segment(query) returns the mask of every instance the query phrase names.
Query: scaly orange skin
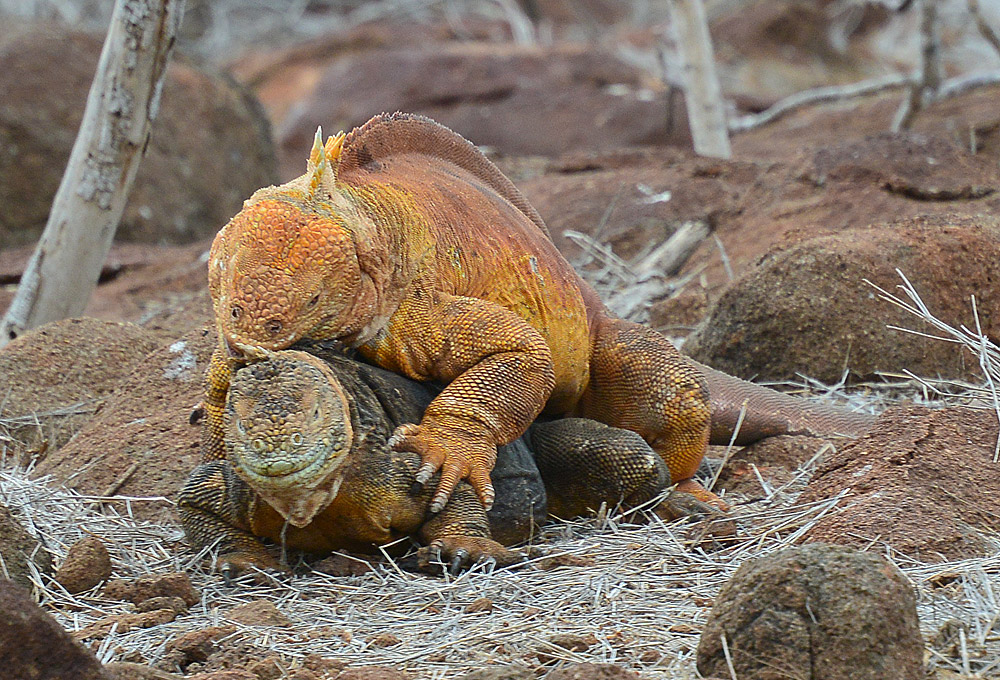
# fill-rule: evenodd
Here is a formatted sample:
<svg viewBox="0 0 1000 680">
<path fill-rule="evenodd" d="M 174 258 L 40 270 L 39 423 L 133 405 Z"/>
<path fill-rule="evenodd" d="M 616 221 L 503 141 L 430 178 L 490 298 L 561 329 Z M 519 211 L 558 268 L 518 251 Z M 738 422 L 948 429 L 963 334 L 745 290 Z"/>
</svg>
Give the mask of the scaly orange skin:
<svg viewBox="0 0 1000 680">
<path fill-rule="evenodd" d="M 221 416 L 233 363 L 288 347 L 300 339 L 339 339 L 357 348 L 368 361 L 415 379 L 448 383 L 419 423 L 400 427 L 393 438 L 394 447 L 419 453 L 424 461 L 417 481 L 425 482 L 439 467 L 443 473 L 431 510 L 441 507 L 459 479 L 468 478 L 487 508 L 493 500 L 489 476 L 498 446 L 519 437 L 540 412 L 580 415 L 637 431 L 661 454 L 681 488 L 717 500 L 692 479 L 708 443 L 710 407 L 703 377 L 662 336 L 646 328 L 610 317 L 598 298 L 557 251 L 539 217 L 507 179 L 465 139 L 428 119 L 402 114 L 378 116 L 346 137 L 339 136 L 313 151 L 308 173 L 284 185 L 259 190 L 217 235 L 210 254 L 209 282 L 220 341 L 207 375 L 205 458 L 223 458 Z"/>
</svg>

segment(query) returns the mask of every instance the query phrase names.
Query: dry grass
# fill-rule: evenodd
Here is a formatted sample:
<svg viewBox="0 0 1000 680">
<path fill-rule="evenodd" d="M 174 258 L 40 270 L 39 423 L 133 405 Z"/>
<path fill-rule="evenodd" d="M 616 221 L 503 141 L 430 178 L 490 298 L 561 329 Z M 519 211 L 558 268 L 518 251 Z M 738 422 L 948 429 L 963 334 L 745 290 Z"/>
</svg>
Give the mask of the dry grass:
<svg viewBox="0 0 1000 680">
<path fill-rule="evenodd" d="M 541 570 L 536 563 L 517 570 L 495 570 L 483 564 L 457 577 L 435 577 L 405 572 L 389 561 L 363 576 L 333 577 L 315 572 L 291 578 L 247 574 L 228 586 L 206 566 L 211 563 L 183 548 L 178 525 L 137 523 L 130 516 L 130 506 L 147 500 L 119 498 L 96 513 L 94 500 L 27 478 L 21 471 L 0 472 L 0 498 L 60 560 L 72 543 L 88 534 L 99 536 L 109 547 L 118 578 L 185 570 L 202 593 L 202 601 L 172 623 L 108 635 L 99 646 L 103 661 L 140 658 L 153 664 L 164 656 L 168 641 L 187 631 L 226 623 L 226 613 L 237 605 L 259 599 L 272 601 L 294 624 L 290 628 L 237 625 L 230 639 L 277 652 L 292 665 L 311 652 L 357 664 L 380 664 L 412 669 L 429 678 L 460 677 L 464 671 L 486 664 L 536 662 L 538 651 L 566 661 L 614 662 L 642 671 L 645 678 L 696 678 L 694 654 L 712 599 L 739 563 L 790 546 L 821 517 L 833 511 L 838 498 L 806 506 L 794 505 L 795 488 L 774 489 L 767 500 L 737 507 L 734 513 L 741 530 L 737 540 L 713 550 L 690 535 L 691 529 L 683 524 L 626 524 L 618 517 L 552 524 L 541 539 L 548 556 L 578 557 L 573 565 Z M 987 675 L 1000 673 L 1000 640 L 992 629 L 1000 610 L 1000 557 L 943 564 L 925 564 L 896 553 L 886 545 L 870 545 L 901 568 L 917 589 L 922 629 L 929 642 L 946 622 L 960 620 L 965 637 L 966 658 L 931 653 L 936 664 L 961 672 L 963 665 Z M 75 632 L 107 615 L 130 612 L 130 605 L 100 598 L 99 589 L 73 597 L 48 577 L 34 574 L 43 605 L 68 629 Z M 569 651 L 548 642 L 556 633 L 594 637 L 587 651 Z M 467 605 L 484 596 L 493 602 L 492 613 L 465 613 Z M 384 632 L 396 636 L 402 643 L 385 648 L 370 642 Z"/>
</svg>

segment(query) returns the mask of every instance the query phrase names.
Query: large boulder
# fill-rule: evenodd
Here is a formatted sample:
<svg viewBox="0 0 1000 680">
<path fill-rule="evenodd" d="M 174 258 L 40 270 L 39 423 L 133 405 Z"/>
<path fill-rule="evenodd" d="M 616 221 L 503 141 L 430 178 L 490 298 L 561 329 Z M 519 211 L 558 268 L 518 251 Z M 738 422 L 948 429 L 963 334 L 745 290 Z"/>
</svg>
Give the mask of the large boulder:
<svg viewBox="0 0 1000 680">
<path fill-rule="evenodd" d="M 874 378 L 878 372 L 910 372 L 931 377 L 966 378 L 978 372 L 978 359 L 960 346 L 888 328 L 893 325 L 925 332 L 932 330 L 926 323 L 880 298 L 867 280 L 890 292 L 902 283 L 897 268 L 907 276 L 931 312 L 951 326 L 974 326 L 969 296 L 976 295 L 983 333 L 996 338 L 1000 328 L 1000 221 L 995 216 L 952 216 L 920 217 L 863 228 L 852 228 L 833 235 L 815 238 L 771 254 L 724 291 L 705 323 L 688 338 L 684 349 L 696 359 L 738 377 L 785 381 L 802 374 L 834 384 L 847 366 L 851 380 Z"/>
<path fill-rule="evenodd" d="M 268 123 L 252 96 L 223 75 L 211 74 L 176 58 L 169 65 L 151 137 L 116 237 L 121 240 L 161 243 L 185 243 L 214 233 L 232 216 L 253 191 L 276 180 L 276 163 Z M 40 235 L 77 133 L 102 46 L 102 38 L 51 25 L 8 25 L 0 35 L 0 248 L 31 243 Z"/>
<path fill-rule="evenodd" d="M 903 574 L 881 556 L 838 546 L 816 544 L 788 549 L 743 563 L 726 583 L 715 600 L 697 650 L 697 669 L 705 676 L 729 677 L 727 657 L 731 658 L 736 677 L 757 680 L 782 680 L 792 677 L 807 680 L 912 680 L 923 677 L 923 644 L 917 615 L 915 592 Z"/>
<path fill-rule="evenodd" d="M 80 644 L 73 639 L 55 620 L 41 609 L 21 587 L 6 579 L 0 579 L 0 611 L 4 612 L 0 620 L 0 666 L 3 670 L 3 677 L 12 680 L 109 680 L 98 660 Z"/>
<path fill-rule="evenodd" d="M 363 51 L 332 60 L 313 90 L 288 117 L 278 140 L 283 158 L 290 158 L 296 174 L 303 172 L 312 137 L 318 124 L 331 131 L 348 130 L 382 111 L 399 110 L 427 115 L 473 141 L 505 154 L 554 155 L 575 149 L 609 149 L 626 145 L 691 144 L 683 106 L 668 98 L 666 88 L 650 81 L 641 70 L 622 61 L 610 51 L 579 44 L 547 47 L 483 43 L 450 43 L 433 47 Z"/>
<path fill-rule="evenodd" d="M 84 494 L 99 494 L 113 486 L 121 495 L 142 496 L 171 496 L 179 491 L 188 474 L 199 462 L 200 428 L 189 423 L 190 414 L 203 395 L 202 379 L 216 341 L 214 332 L 206 329 L 190 332 L 150 353 L 145 360 L 120 382 L 103 407 L 68 444 L 48 456 L 36 469 L 38 475 L 49 475 Z M 136 508 L 137 515 L 154 518 L 163 509 L 147 504 Z"/>
<path fill-rule="evenodd" d="M 997 416 L 993 409 L 950 408 L 935 410 L 915 406 L 893 407 L 882 414 L 868 434 L 828 454 L 800 497 L 800 502 L 814 502 L 844 494 L 835 511 L 825 514 L 810 530 L 805 539 L 859 547 L 877 543 L 887 544 L 900 553 L 927 562 L 959 560 L 995 554 L 995 537 L 1000 530 L 1000 476 L 993 458 L 998 434 Z"/>
<path fill-rule="evenodd" d="M 83 317 L 50 323 L 22 335 L 0 350 L 0 374 L 3 378 L 3 394 L 0 400 L 0 414 L 9 424 L 10 434 L 18 444 L 19 454 L 35 450 L 40 455 L 46 450 L 61 447 L 97 410 L 126 374 L 160 344 L 152 333 L 134 324 L 112 322 Z"/>
</svg>

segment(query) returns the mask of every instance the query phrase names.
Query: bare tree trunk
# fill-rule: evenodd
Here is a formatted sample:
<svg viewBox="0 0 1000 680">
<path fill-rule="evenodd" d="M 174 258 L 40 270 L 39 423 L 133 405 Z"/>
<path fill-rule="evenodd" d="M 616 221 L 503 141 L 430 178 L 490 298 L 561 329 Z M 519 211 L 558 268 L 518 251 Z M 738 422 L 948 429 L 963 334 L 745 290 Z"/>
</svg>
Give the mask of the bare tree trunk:
<svg viewBox="0 0 1000 680">
<path fill-rule="evenodd" d="M 726 119 L 708 26 L 707 18 L 702 0 L 671 0 L 671 17 L 683 64 L 686 106 L 696 154 L 721 158 L 731 158 L 731 152 Z"/>
<path fill-rule="evenodd" d="M 107 255 L 149 136 L 150 125 L 156 114 L 166 65 L 183 12 L 184 0 L 117 0 L 94 80 L 90 90 L 82 123 L 44 230 L 9 309 L 0 326 L 0 348 L 26 330 L 54 320 L 79 314 L 85 309 Z"/>
</svg>

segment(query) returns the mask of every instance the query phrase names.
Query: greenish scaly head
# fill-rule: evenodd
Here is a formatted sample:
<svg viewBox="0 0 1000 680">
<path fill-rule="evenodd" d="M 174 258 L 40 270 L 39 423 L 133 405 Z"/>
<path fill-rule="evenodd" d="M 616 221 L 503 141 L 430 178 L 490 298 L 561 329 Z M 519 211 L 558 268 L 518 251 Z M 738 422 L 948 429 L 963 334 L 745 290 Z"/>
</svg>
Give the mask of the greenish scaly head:
<svg viewBox="0 0 1000 680">
<path fill-rule="evenodd" d="M 289 522 L 298 527 L 305 526 L 334 499 L 342 481 L 341 467 L 351 450 L 353 439 L 349 402 L 342 386 L 326 363 L 305 352 L 288 350 L 271 353 L 264 359 L 236 371 L 230 386 L 225 413 L 225 437 L 227 456 L 238 475 Z"/>
</svg>

